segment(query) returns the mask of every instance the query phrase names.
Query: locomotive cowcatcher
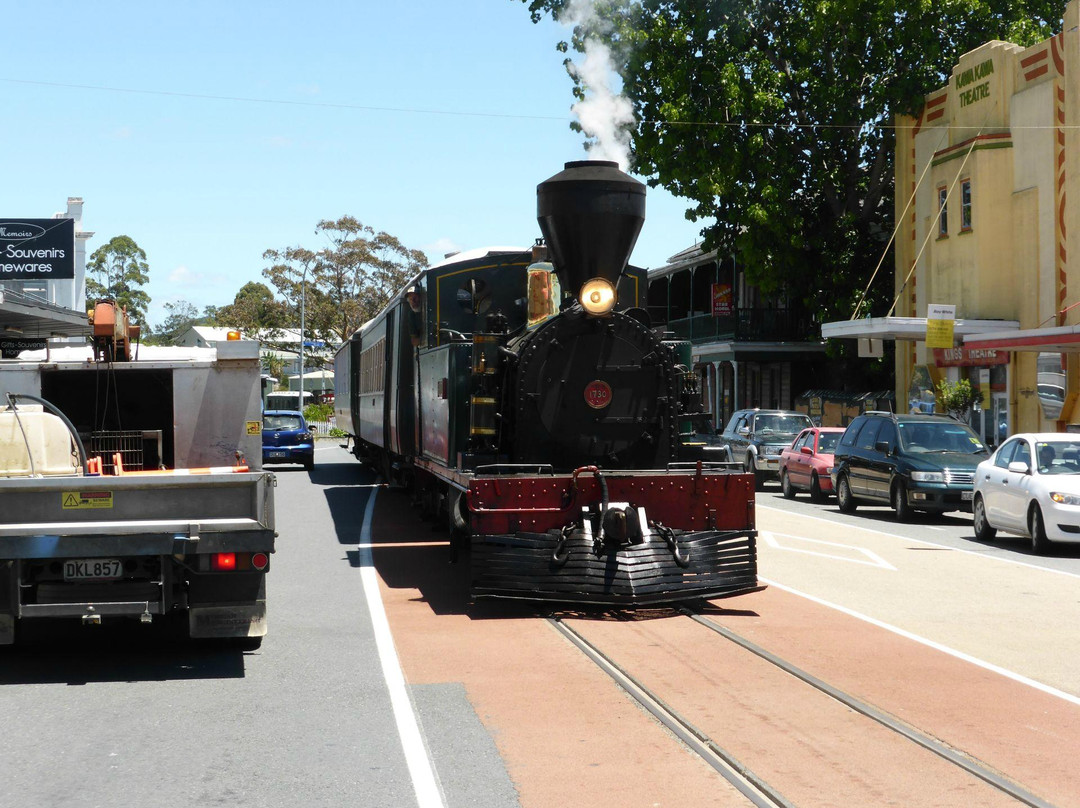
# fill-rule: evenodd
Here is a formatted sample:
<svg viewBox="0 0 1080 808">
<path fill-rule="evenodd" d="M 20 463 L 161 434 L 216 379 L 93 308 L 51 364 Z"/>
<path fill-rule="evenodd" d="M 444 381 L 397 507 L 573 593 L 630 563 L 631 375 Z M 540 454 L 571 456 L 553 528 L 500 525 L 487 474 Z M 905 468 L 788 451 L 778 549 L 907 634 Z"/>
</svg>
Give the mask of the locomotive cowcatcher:
<svg viewBox="0 0 1080 808">
<path fill-rule="evenodd" d="M 335 359 L 335 407 L 338 424 L 348 426 L 356 456 L 376 466 L 390 482 L 409 487 L 420 507 L 447 520 L 455 550 L 468 549 L 472 595 L 585 604 L 638 605 L 731 595 L 757 589 L 753 477 L 708 457 L 713 448 L 689 439 L 690 422 L 701 416 L 701 396 L 690 363 L 690 347 L 651 325 L 642 304 L 646 293 L 645 272 L 627 264 L 644 219 L 645 186 L 606 161 L 579 161 L 538 186 L 538 218 L 544 242 L 531 250 L 493 249 L 458 254 L 422 272 L 341 347 Z"/>
</svg>

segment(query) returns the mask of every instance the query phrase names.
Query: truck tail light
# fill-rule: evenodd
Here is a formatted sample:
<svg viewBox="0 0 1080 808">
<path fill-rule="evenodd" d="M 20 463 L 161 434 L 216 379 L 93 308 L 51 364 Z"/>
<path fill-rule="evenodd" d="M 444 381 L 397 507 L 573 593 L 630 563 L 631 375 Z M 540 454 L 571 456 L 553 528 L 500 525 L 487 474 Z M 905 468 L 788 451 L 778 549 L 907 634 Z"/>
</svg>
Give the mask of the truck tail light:
<svg viewBox="0 0 1080 808">
<path fill-rule="evenodd" d="M 234 571 L 237 567 L 237 557 L 235 553 L 216 553 L 211 556 L 211 569 L 215 571 Z"/>
<path fill-rule="evenodd" d="M 267 554 L 263 553 L 255 553 L 251 559 L 252 566 L 257 570 L 261 571 L 266 569 L 269 563 L 269 558 Z"/>
</svg>

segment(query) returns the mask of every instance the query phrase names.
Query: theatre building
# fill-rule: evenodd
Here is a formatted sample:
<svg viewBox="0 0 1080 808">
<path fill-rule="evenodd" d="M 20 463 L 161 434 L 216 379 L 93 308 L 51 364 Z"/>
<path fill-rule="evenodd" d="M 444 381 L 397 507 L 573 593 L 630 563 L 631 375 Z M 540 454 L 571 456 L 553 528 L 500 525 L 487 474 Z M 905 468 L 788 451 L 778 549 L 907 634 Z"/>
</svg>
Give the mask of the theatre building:
<svg viewBox="0 0 1080 808">
<path fill-rule="evenodd" d="M 824 337 L 896 340 L 896 389 L 898 405 L 926 406 L 938 381 L 966 379 L 983 390 L 984 402 L 971 421 L 991 445 L 1012 431 L 1061 430 L 1080 421 L 1080 242 L 1080 0 L 1071 0 L 1066 8 L 1062 33 L 1029 48 L 994 40 L 964 55 L 952 69 L 949 83 L 927 95 L 919 116 L 896 119 L 896 236 L 893 310 L 885 318 L 824 324 Z"/>
</svg>

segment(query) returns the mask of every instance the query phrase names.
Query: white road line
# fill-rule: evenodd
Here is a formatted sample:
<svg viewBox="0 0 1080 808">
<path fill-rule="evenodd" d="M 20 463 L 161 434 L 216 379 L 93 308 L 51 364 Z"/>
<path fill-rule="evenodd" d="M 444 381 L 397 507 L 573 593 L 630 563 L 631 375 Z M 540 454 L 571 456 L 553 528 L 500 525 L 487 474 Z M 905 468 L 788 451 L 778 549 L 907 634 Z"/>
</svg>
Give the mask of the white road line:
<svg viewBox="0 0 1080 808">
<path fill-rule="evenodd" d="M 361 540 L 359 546 L 360 570 L 364 593 L 371 617 L 375 639 L 383 674 L 389 690 L 391 703 L 419 808 L 446 808 L 435 772 L 422 737 L 397 654 L 379 590 L 377 574 L 373 564 L 371 548 L 371 523 L 378 486 L 371 486 L 361 530 Z"/>
<path fill-rule="evenodd" d="M 759 577 L 759 581 L 782 590 L 866 622 L 954 657 L 1071 703 L 1080 706 L 1080 697 L 1075 696 L 995 665 L 971 656 L 965 653 L 912 633 L 874 618 L 773 581 Z"/>
<path fill-rule="evenodd" d="M 891 533 L 829 519 L 801 514 L 797 514 L 785 509 L 760 505 L 756 505 L 757 509 L 769 510 L 797 518 L 801 520 L 811 520 L 823 522 L 834 527 L 840 526 L 900 540 L 914 542 L 928 546 L 976 556 L 980 558 L 1008 563 L 1034 570 L 1063 575 L 1070 577 L 1080 578 L 1080 574 L 1024 562 L 1019 560 L 951 546 L 919 539 L 897 533 Z M 923 525 L 919 527 L 930 527 Z"/>
<path fill-rule="evenodd" d="M 858 546 L 815 539 L 807 537 L 781 533 L 774 534 L 768 531 L 759 531 L 759 536 L 770 546 L 778 550 L 805 554 L 840 561 L 882 568 L 896 572 L 896 568 L 887 562 L 880 556 L 872 551 Z M 830 553 L 812 551 L 796 547 L 786 546 L 777 541 L 776 536 L 792 539 L 797 541 L 854 551 L 866 557 L 868 560 Z"/>
</svg>

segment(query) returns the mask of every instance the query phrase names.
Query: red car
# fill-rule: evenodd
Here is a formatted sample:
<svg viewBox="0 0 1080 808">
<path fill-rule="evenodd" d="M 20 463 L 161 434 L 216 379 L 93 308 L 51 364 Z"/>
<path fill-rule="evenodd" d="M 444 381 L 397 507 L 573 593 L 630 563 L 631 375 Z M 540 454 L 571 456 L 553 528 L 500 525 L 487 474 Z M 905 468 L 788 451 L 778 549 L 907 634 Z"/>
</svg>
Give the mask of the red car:
<svg viewBox="0 0 1080 808">
<path fill-rule="evenodd" d="M 829 471 L 833 464 L 833 451 L 845 429 L 832 427 L 812 427 L 801 431 L 791 445 L 783 450 L 779 462 L 779 470 L 782 492 L 786 498 L 794 498 L 798 491 L 809 491 L 812 500 L 820 501 L 833 492 L 831 479 Z"/>
</svg>

